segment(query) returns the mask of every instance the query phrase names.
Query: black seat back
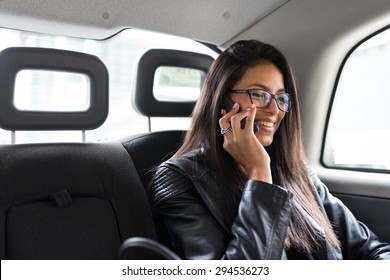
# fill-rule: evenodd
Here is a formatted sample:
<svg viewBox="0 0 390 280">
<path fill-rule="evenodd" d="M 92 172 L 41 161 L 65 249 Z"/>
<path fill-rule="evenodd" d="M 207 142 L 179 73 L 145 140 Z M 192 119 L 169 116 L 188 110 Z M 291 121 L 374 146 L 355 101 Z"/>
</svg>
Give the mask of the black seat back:
<svg viewBox="0 0 390 280">
<path fill-rule="evenodd" d="M 159 82 L 154 80 L 155 74 L 158 68 L 164 66 L 188 69 L 196 69 L 206 73 L 215 59 L 202 54 L 172 50 L 156 49 L 147 52 L 142 56 L 138 64 L 135 95 L 133 97 L 133 105 L 138 112 L 149 118 L 149 124 L 152 117 L 189 117 L 191 114 L 196 102 L 192 101 L 183 102 L 183 100 L 174 101 L 160 100 L 154 96 L 154 85 Z M 121 140 L 123 145 L 132 158 L 138 173 L 146 189 L 150 184 L 156 167 L 163 161 L 171 157 L 181 145 L 184 139 L 185 130 L 171 130 L 167 131 L 155 131 L 125 138 Z M 164 222 L 154 213 L 155 224 L 158 229 L 157 234 L 157 239 L 165 245 L 169 245 L 170 236 L 161 225 Z M 187 93 L 183 90 L 183 97 Z M 178 83 L 181 81 L 174 81 Z"/>
<path fill-rule="evenodd" d="M 172 156 L 175 151 L 181 146 L 185 131 L 177 130 L 173 130 L 171 131 L 161 131 L 137 135 L 126 138 L 121 141 L 124 147 L 133 159 L 135 167 L 139 175 L 144 186 L 147 187 L 151 180 L 154 173 L 154 168 L 158 166 L 158 164 Z"/>
<path fill-rule="evenodd" d="M 154 225 L 150 207 L 144 187 L 129 155 L 119 142 L 105 143 L 52 143 L 12 145 L 0 145 L 0 259 L 119 259 L 121 244 L 131 237 L 140 238 L 155 239 Z M 89 54 L 53 49 L 16 47 L 0 51 L 0 127 L 14 132 L 20 130 L 88 130 L 98 128 L 105 120 L 108 113 L 108 71 L 101 60 Z M 84 111 L 70 111 L 20 110 L 14 106 L 15 77 L 23 69 L 33 69 L 82 73 L 89 77 L 90 85 L 90 106 Z M 138 247 L 133 250 L 128 250 L 126 257 L 134 259 L 156 258 L 156 255 Z M 11 142 L 16 143 L 13 136 Z"/>
<path fill-rule="evenodd" d="M 185 101 L 186 89 L 184 89 L 181 97 L 178 101 L 170 100 L 160 100 L 155 96 L 154 85 L 159 84 L 155 74 L 159 67 L 175 67 L 185 69 L 196 69 L 206 74 L 214 60 L 212 57 L 202 54 L 177 50 L 157 49 L 151 49 L 142 55 L 138 63 L 135 94 L 132 99 L 134 108 L 141 114 L 149 118 L 149 124 L 152 117 L 169 117 L 182 118 L 190 116 L 195 105 L 196 101 Z M 180 147 L 183 141 L 185 130 L 171 130 L 167 131 L 155 131 L 125 138 L 121 140 L 125 148 L 132 157 L 137 170 L 145 187 L 148 186 L 153 175 L 154 169 L 158 164 L 167 159 Z M 180 85 L 180 79 L 174 82 Z"/>
<path fill-rule="evenodd" d="M 46 144 L 10 145 L 0 146 L 0 224 L 2 229 L 0 233 L 0 249 L 1 259 L 117 259 L 120 245 L 126 239 L 133 236 L 155 239 L 154 225 L 146 194 L 130 158 L 120 143 L 79 144 Z M 133 250 L 128 258 L 154 258 L 143 252 Z"/>
</svg>

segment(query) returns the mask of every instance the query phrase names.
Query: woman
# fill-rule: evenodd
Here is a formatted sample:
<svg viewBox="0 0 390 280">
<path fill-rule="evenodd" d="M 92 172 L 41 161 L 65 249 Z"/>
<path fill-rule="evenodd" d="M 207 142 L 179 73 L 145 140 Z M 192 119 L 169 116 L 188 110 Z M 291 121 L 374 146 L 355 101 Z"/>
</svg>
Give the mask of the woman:
<svg viewBox="0 0 390 280">
<path fill-rule="evenodd" d="M 358 222 L 345 206 L 331 195 L 315 174 L 308 168 L 301 140 L 301 125 L 298 100 L 294 78 L 284 55 L 273 46 L 252 40 L 236 42 L 217 58 L 206 77 L 201 96 L 194 109 L 191 127 L 182 146 L 171 159 L 161 164 L 157 170 L 153 184 L 153 191 L 156 219 L 160 240 L 185 259 L 379 259 L 390 258 L 390 245 L 383 243 L 364 225 Z M 231 108 L 225 104 L 230 101 L 235 105 Z"/>
</svg>

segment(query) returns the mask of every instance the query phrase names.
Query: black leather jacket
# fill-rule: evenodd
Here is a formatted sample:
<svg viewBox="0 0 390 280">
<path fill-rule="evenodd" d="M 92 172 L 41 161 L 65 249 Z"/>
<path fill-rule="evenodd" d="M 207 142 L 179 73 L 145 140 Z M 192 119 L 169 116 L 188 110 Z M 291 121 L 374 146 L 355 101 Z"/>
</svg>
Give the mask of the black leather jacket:
<svg viewBox="0 0 390 280">
<path fill-rule="evenodd" d="M 390 244 L 380 242 L 375 234 L 370 231 L 365 225 L 358 221 L 342 202 L 330 194 L 327 188 L 313 172 L 311 176 L 318 203 L 333 225 L 336 233 L 341 243 L 341 249 L 336 249 L 329 244 L 323 233 L 322 248 L 311 254 L 307 254 L 296 252 L 286 252 L 284 248 L 284 242 L 290 218 L 292 194 L 278 186 L 265 183 L 260 181 L 248 180 L 243 190 L 239 204 L 237 218 L 229 220 L 227 211 L 218 188 L 218 179 L 214 172 L 200 163 L 194 161 L 194 154 L 167 161 L 160 165 L 156 173 L 154 188 L 154 201 L 157 230 L 161 233 L 160 240 L 184 259 L 286 259 L 290 258 L 309 259 L 390 259 Z M 321 233 L 323 229 L 317 228 Z"/>
</svg>

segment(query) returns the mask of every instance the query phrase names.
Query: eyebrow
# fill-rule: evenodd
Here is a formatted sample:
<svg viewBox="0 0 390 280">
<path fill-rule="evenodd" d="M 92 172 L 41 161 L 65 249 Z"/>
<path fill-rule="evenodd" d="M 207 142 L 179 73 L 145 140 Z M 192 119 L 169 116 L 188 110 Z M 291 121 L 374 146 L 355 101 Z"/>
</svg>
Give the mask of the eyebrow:
<svg viewBox="0 0 390 280">
<path fill-rule="evenodd" d="M 253 88 L 253 87 L 262 89 L 271 93 L 272 93 L 270 89 L 268 87 L 261 84 L 260 84 L 254 83 L 256 84 L 252 84 L 247 87 L 247 89 L 249 89 Z M 285 92 L 285 89 L 283 88 L 281 89 L 279 89 L 275 92 L 278 93 Z"/>
</svg>

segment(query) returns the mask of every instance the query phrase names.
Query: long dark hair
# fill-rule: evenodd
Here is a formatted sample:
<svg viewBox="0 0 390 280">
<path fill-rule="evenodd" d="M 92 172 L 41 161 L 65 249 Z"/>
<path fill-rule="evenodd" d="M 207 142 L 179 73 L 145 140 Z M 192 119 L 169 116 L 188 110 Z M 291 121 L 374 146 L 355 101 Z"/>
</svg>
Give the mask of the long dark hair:
<svg viewBox="0 0 390 280">
<path fill-rule="evenodd" d="M 231 88 L 239 81 L 248 69 L 264 62 L 271 62 L 283 73 L 285 90 L 292 96 L 292 108 L 285 116 L 274 137 L 273 143 L 267 149 L 271 159 L 271 169 L 274 183 L 286 188 L 294 194 L 291 220 L 285 243 L 286 249 L 292 247 L 311 253 L 319 243 L 320 237 L 318 232 L 309 220 L 314 220 L 325 233 L 332 246 L 339 247 L 339 242 L 329 222 L 320 209 L 313 193 L 305 155 L 301 138 L 301 123 L 298 99 L 295 79 L 285 56 L 273 46 L 254 40 L 243 40 L 235 43 L 223 52 L 212 65 L 205 79 L 201 94 L 193 111 L 191 127 L 187 133 L 183 144 L 173 157 L 178 157 L 196 148 L 203 148 L 206 164 L 225 179 L 225 183 L 221 185 L 228 207 L 232 212 L 233 217 L 237 212 L 237 185 L 243 186 L 244 176 L 231 156 L 223 148 L 223 136 L 221 135 L 218 121 L 220 117 L 220 105 L 223 95 L 228 93 Z"/>
</svg>

